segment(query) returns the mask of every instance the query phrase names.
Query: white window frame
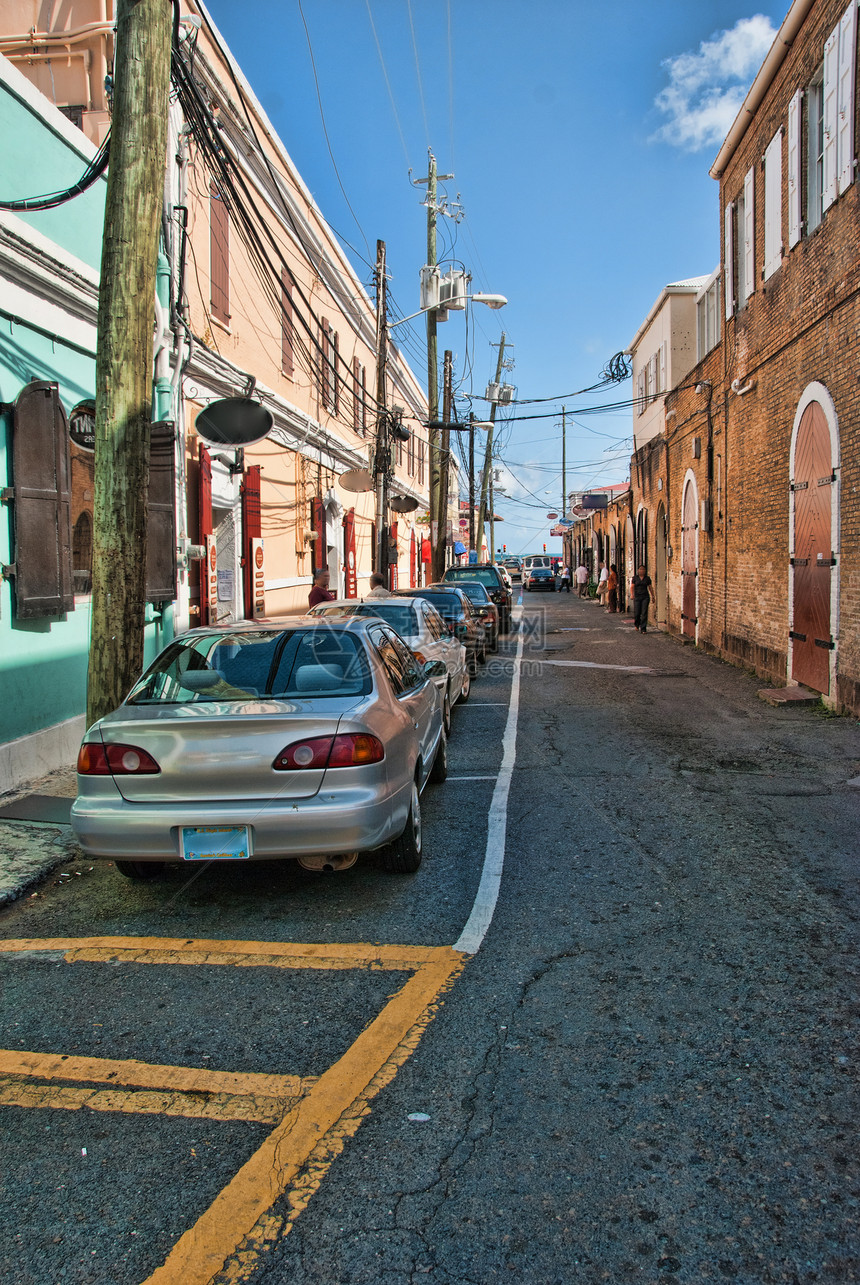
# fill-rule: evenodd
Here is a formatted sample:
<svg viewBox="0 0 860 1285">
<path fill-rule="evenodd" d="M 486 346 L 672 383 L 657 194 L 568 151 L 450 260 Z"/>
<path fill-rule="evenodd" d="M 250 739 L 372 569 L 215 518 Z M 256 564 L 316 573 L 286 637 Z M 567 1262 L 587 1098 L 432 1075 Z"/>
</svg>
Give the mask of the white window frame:
<svg viewBox="0 0 860 1285">
<path fill-rule="evenodd" d="M 838 31 L 837 75 L 838 80 L 837 101 L 837 159 L 838 193 L 843 194 L 854 182 L 854 93 L 857 28 L 856 0 L 852 0 L 840 20 Z"/>
<path fill-rule="evenodd" d="M 781 127 L 767 147 L 763 160 L 765 187 L 764 218 L 765 223 L 763 280 L 768 280 L 781 266 L 783 249 L 782 230 L 782 146 L 783 132 Z"/>
<path fill-rule="evenodd" d="M 822 214 L 826 212 L 836 199 L 837 193 L 838 82 L 838 61 L 839 29 L 837 28 L 829 35 L 824 48 L 823 93 L 822 111 L 824 140 L 823 153 L 822 198 Z"/>
<path fill-rule="evenodd" d="M 823 158 L 824 144 L 823 121 L 823 64 L 821 64 L 806 90 L 807 158 L 806 173 L 805 230 L 808 235 L 818 227 L 823 218 Z"/>
<path fill-rule="evenodd" d="M 697 362 L 701 360 L 718 345 L 721 339 L 721 312 L 719 304 L 721 274 L 719 266 L 711 275 L 704 287 L 698 293 L 696 299 L 697 329 Z"/>
</svg>

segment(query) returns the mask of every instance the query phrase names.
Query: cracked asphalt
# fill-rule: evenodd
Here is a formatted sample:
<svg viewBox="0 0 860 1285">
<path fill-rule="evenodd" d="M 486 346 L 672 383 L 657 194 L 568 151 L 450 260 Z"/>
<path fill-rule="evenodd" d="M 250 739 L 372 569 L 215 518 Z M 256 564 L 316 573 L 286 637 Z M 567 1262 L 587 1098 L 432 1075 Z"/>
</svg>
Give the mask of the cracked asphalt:
<svg viewBox="0 0 860 1285">
<path fill-rule="evenodd" d="M 525 597 L 525 612 L 542 626 L 527 633 L 504 874 L 494 920 L 481 949 L 456 980 L 413 1055 L 376 1099 L 290 1231 L 213 1280 L 269 1285 L 483 1285 L 500 1280 L 545 1285 L 603 1282 L 846 1282 L 860 1280 L 858 1094 L 860 884 L 856 852 L 860 725 L 819 708 L 771 708 L 756 696 L 762 681 L 656 632 L 638 636 L 626 621 L 572 595 Z M 187 887 L 180 870 L 157 885 L 130 885 L 105 865 L 69 881 L 54 876 L 0 914 L 2 937 L 119 933 L 291 941 L 451 944 L 468 916 L 480 876 L 492 782 L 455 779 L 498 770 L 511 670 L 504 648 L 455 715 L 449 782 L 424 793 L 426 860 L 415 878 L 391 879 L 373 858 L 324 881 L 279 866 L 212 870 Z M 0 1261 L 16 1284 L 132 1285 L 158 1266 L 164 1247 L 256 1138 L 235 1125 L 102 1116 L 92 1137 L 88 1113 L 0 1108 L 0 1175 L 19 1239 Z M 162 970 L 152 987 L 115 969 L 74 1003 L 74 979 L 50 980 L 64 964 L 23 962 L 6 988 L 6 1047 L 65 1048 L 64 1039 L 106 1055 L 307 1074 L 319 1071 L 399 983 L 379 974 L 265 978 L 187 980 L 188 969 Z M 7 1179 L 21 1154 L 28 1155 L 24 1192 Z M 150 993 L 177 1028 L 161 1038 Z M 95 1162 L 80 1174 L 81 1142 Z M 273 1219 L 288 1212 L 287 1195 L 272 1207 Z M 649 667 L 651 674 L 586 666 Z M 95 964 L 74 974 L 83 987 Z"/>
</svg>

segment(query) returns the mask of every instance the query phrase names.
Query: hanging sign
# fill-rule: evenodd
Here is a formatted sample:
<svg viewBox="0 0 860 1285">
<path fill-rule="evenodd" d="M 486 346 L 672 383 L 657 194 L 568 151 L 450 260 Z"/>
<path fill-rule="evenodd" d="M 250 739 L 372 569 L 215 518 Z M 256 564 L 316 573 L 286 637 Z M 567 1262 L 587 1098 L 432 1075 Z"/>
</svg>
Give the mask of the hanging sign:
<svg viewBox="0 0 860 1285">
<path fill-rule="evenodd" d="M 255 619 L 265 616 L 265 588 L 264 565 L 264 547 L 262 538 L 252 537 L 250 541 L 250 548 L 252 564 L 253 586 L 253 615 Z"/>
<path fill-rule="evenodd" d="M 209 613 L 208 618 L 210 624 L 214 624 L 218 617 L 217 605 L 218 601 L 218 583 L 216 538 L 213 534 L 205 535 L 207 599 Z"/>
</svg>

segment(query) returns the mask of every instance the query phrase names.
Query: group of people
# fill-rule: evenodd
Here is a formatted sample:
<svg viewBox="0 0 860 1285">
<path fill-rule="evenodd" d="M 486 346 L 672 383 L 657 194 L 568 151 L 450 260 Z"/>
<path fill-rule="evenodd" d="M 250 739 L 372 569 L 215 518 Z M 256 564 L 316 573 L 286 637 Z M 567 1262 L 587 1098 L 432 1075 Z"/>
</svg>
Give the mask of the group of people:
<svg viewBox="0 0 860 1285">
<path fill-rule="evenodd" d="M 657 604 L 652 581 L 644 565 L 640 565 L 631 580 L 630 592 L 633 603 L 634 625 L 637 631 L 645 633 L 647 629 L 649 603 Z M 618 599 L 619 579 L 616 565 L 602 563 L 600 570 L 597 591 L 600 600 L 608 613 L 616 613 L 618 609 Z M 589 579 L 589 569 L 582 563 L 574 570 L 579 597 L 586 598 Z M 569 567 L 565 567 L 562 572 L 562 588 L 566 584 L 569 592 L 571 579 Z"/>
</svg>

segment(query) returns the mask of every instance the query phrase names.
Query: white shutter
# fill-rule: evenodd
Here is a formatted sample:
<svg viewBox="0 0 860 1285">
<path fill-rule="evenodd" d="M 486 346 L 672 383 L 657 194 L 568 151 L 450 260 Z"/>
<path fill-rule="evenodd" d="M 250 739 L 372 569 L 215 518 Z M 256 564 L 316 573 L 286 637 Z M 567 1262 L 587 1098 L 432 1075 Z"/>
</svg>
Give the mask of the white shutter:
<svg viewBox="0 0 860 1285">
<path fill-rule="evenodd" d="M 802 221 L 800 161 L 800 131 L 802 90 L 798 90 L 789 102 L 788 113 L 788 147 L 787 162 L 788 172 L 787 176 L 788 190 L 788 244 L 791 249 L 800 241 Z"/>
<path fill-rule="evenodd" d="M 838 38 L 839 32 L 837 27 L 825 43 L 824 54 L 823 98 L 823 127 L 824 141 L 823 152 L 822 211 L 827 210 L 837 197 L 837 144 L 838 122 Z"/>
<path fill-rule="evenodd" d="M 644 367 L 638 372 L 637 383 L 638 415 L 643 414 L 645 407 L 645 370 Z"/>
<path fill-rule="evenodd" d="M 781 265 L 782 247 L 782 131 L 779 130 L 766 149 L 764 160 L 765 190 L 765 235 L 763 279 L 767 280 Z"/>
<path fill-rule="evenodd" d="M 755 244 L 754 167 L 747 172 L 744 182 L 744 209 L 743 246 L 745 291 L 747 299 L 754 291 L 756 283 L 755 278 Z"/>
<path fill-rule="evenodd" d="M 733 224 L 735 209 L 735 203 L 731 202 L 726 205 L 724 213 L 724 256 L 725 264 L 724 271 L 725 285 L 724 292 L 726 321 L 731 318 L 734 308 L 734 247 Z"/>
<path fill-rule="evenodd" d="M 660 356 L 660 388 L 664 393 L 668 387 L 667 378 L 668 380 L 668 343 L 665 339 L 661 345 L 659 352 Z"/>
<path fill-rule="evenodd" d="M 657 361 L 656 354 L 652 354 L 648 363 L 648 387 L 649 401 L 653 401 L 656 397 L 658 391 L 657 386 Z"/>
<path fill-rule="evenodd" d="M 852 1 L 840 21 L 838 46 L 837 145 L 838 190 L 840 194 L 844 193 L 854 180 L 854 93 L 856 37 L 856 0 Z"/>
</svg>

